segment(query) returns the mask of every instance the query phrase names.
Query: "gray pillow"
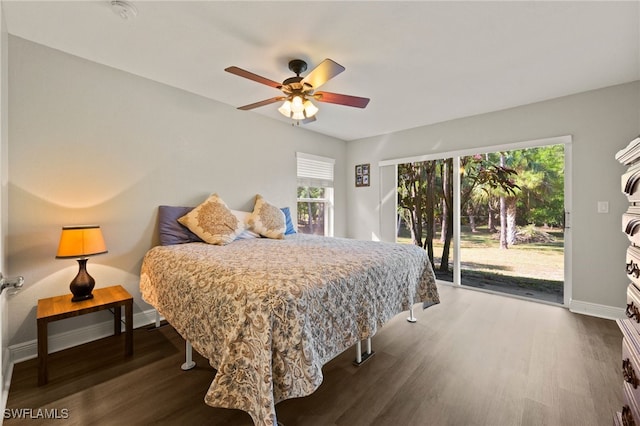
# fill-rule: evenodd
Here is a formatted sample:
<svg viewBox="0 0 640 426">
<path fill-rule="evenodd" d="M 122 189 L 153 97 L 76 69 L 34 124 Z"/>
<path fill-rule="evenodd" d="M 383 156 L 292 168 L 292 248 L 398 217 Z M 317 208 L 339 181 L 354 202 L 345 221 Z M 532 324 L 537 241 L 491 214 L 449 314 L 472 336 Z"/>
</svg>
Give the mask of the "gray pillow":
<svg viewBox="0 0 640 426">
<path fill-rule="evenodd" d="M 203 242 L 200 238 L 192 232 L 186 227 L 179 223 L 177 219 L 190 212 L 195 207 L 165 206 L 159 206 L 158 214 L 160 245 L 170 245 L 194 242 Z"/>
</svg>

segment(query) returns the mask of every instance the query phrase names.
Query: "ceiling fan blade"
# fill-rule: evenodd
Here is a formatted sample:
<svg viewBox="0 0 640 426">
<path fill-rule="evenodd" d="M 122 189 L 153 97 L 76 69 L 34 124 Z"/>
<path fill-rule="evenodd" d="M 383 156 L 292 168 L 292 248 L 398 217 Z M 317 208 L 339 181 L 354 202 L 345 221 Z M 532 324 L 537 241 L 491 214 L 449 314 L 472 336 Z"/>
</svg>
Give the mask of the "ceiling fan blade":
<svg viewBox="0 0 640 426">
<path fill-rule="evenodd" d="M 257 82 L 272 87 L 280 89 L 281 83 L 271 80 L 253 73 L 234 66 L 232 66 L 225 69 L 225 71 Z"/>
<path fill-rule="evenodd" d="M 301 83 L 306 83 L 312 86 L 314 90 L 318 88 L 329 80 L 345 70 L 343 66 L 330 59 L 326 59 L 317 66 L 303 79 Z"/>
<path fill-rule="evenodd" d="M 331 103 L 354 107 L 361 108 L 365 108 L 371 99 L 367 98 L 359 97 L 347 95 L 328 92 L 316 92 L 313 96 L 317 101 L 322 102 Z"/>
<path fill-rule="evenodd" d="M 282 96 L 272 98 L 268 99 L 254 103 L 239 107 L 236 109 L 245 110 L 250 110 L 259 107 L 271 104 L 276 102 L 285 100 L 286 98 Z"/>
</svg>

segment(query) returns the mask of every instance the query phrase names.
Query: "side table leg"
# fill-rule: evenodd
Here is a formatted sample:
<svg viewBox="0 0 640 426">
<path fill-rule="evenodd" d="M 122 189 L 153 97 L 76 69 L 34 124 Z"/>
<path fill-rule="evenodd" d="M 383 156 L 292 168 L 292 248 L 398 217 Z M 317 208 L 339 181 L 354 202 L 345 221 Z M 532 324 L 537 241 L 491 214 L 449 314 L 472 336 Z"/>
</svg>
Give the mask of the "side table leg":
<svg viewBox="0 0 640 426">
<path fill-rule="evenodd" d="M 133 301 L 129 300 L 125 305 L 125 355 L 129 356 L 133 355 Z"/>
<path fill-rule="evenodd" d="M 45 385 L 48 381 L 48 371 L 47 367 L 48 347 L 48 322 L 43 319 L 37 319 L 37 335 L 38 341 L 37 345 L 38 349 L 38 386 Z"/>
<path fill-rule="evenodd" d="M 118 306 L 114 307 L 114 335 L 120 335 L 121 333 L 121 306 Z"/>
</svg>

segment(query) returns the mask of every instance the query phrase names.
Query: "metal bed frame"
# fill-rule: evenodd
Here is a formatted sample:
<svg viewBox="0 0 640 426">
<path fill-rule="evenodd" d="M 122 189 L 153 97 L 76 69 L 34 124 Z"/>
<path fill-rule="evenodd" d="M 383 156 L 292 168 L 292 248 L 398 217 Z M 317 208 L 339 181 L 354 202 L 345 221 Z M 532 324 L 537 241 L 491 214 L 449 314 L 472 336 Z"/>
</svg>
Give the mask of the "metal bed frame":
<svg viewBox="0 0 640 426">
<path fill-rule="evenodd" d="M 371 358 L 375 353 L 372 349 L 372 338 L 368 337 L 366 340 L 366 350 L 362 352 L 362 341 L 358 341 L 355 346 L 356 352 L 356 357 L 353 363 L 355 366 L 359 366 Z M 181 365 L 181 369 L 185 371 L 195 368 L 196 364 L 193 360 L 193 349 L 191 343 L 187 340 L 185 340 L 185 362 Z M 409 317 L 405 319 L 410 323 L 415 323 L 418 319 L 414 316 L 413 305 L 409 311 Z M 156 319 L 155 324 L 156 328 L 160 327 L 161 318 L 157 310 L 156 311 Z"/>
</svg>

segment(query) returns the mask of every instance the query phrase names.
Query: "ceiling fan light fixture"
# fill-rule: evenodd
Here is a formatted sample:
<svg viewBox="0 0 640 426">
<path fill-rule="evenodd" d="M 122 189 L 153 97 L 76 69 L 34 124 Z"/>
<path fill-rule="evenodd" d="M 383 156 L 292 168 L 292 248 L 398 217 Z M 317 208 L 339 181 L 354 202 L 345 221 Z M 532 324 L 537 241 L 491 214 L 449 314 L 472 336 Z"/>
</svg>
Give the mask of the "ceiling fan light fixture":
<svg viewBox="0 0 640 426">
<path fill-rule="evenodd" d="M 278 110 L 280 113 L 288 118 L 291 118 L 292 111 L 291 108 L 291 101 L 287 100 L 286 100 Z"/>
<path fill-rule="evenodd" d="M 291 111 L 295 113 L 302 113 L 304 110 L 303 98 L 301 96 L 297 95 L 293 97 L 291 101 Z"/>
<path fill-rule="evenodd" d="M 304 112 L 302 111 L 298 111 L 300 112 L 293 112 L 291 118 L 295 120 L 304 120 L 305 118 Z"/>
<path fill-rule="evenodd" d="M 318 111 L 317 107 L 302 95 L 294 95 L 288 99 L 287 98 L 278 110 L 283 115 L 294 120 L 303 120 L 314 116 Z"/>
<path fill-rule="evenodd" d="M 305 100 L 304 105 L 303 103 L 304 109 L 304 113 L 307 119 L 308 118 L 312 117 L 318 112 L 318 108 L 309 100 Z"/>
</svg>

